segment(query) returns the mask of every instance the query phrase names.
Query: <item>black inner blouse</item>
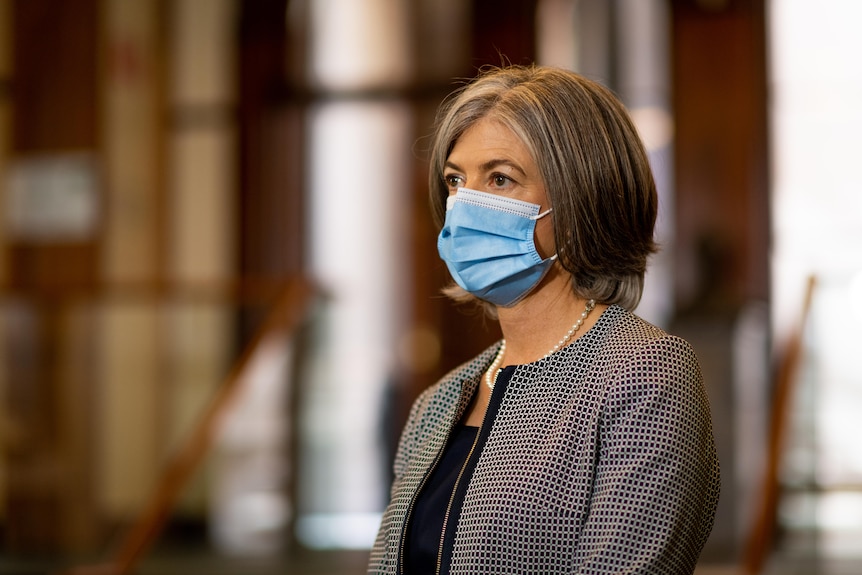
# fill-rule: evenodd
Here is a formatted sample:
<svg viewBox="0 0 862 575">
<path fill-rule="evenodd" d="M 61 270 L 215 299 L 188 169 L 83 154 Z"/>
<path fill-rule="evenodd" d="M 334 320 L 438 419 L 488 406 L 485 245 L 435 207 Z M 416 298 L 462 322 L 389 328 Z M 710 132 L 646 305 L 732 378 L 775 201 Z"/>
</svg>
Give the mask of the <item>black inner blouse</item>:
<svg viewBox="0 0 862 575">
<path fill-rule="evenodd" d="M 490 430 L 490 424 L 502 398 L 506 386 L 517 366 L 509 366 L 502 369 L 497 378 L 486 416 L 488 421 L 480 428 L 459 423 L 453 428 L 438 464 L 431 472 L 423 488 L 417 496 L 407 528 L 404 572 L 408 575 L 436 575 L 441 540 L 449 500 L 453 499 L 446 530 L 446 535 L 442 551 L 440 575 L 448 574 L 451 549 L 462 503 L 471 477 Z M 473 443 L 478 440 L 468 462 L 467 458 Z M 457 480 L 463 466 L 464 474 Z"/>
</svg>

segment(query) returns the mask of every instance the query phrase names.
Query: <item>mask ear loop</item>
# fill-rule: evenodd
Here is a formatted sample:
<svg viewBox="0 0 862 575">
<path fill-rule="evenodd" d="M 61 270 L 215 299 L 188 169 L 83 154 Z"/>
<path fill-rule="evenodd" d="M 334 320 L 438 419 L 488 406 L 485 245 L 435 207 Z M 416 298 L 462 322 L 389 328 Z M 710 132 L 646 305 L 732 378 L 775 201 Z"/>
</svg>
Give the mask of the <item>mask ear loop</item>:
<svg viewBox="0 0 862 575">
<path fill-rule="evenodd" d="M 530 216 L 530 219 L 536 221 L 544 217 L 553 211 L 553 208 L 549 208 L 549 209 L 541 213 L 534 216 Z M 553 261 L 558 258 L 558 254 L 556 253 L 547 259 Z"/>
</svg>

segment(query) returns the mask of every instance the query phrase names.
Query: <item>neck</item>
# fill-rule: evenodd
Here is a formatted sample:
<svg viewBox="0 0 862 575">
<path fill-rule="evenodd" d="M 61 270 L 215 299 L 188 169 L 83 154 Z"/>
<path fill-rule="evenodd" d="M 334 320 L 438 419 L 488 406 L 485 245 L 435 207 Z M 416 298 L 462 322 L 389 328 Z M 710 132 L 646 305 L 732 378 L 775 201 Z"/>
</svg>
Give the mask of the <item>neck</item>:
<svg viewBox="0 0 862 575">
<path fill-rule="evenodd" d="M 500 326 L 507 345 L 500 367 L 532 362 L 544 357 L 566 334 L 579 319 L 587 306 L 587 300 L 575 296 L 567 283 L 560 289 L 548 289 L 554 286 L 548 285 L 512 308 L 498 308 Z M 593 325 L 607 306 L 596 304 L 581 326 L 565 344 L 567 345 L 579 337 Z"/>
</svg>

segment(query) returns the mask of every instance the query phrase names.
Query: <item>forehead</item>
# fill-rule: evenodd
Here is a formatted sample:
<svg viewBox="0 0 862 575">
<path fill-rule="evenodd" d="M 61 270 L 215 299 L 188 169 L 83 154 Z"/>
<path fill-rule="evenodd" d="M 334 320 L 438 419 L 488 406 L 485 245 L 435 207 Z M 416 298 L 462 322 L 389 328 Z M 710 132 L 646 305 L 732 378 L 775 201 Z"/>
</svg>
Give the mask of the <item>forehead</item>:
<svg viewBox="0 0 862 575">
<path fill-rule="evenodd" d="M 514 131 L 501 121 L 492 117 L 485 117 L 474 123 L 457 138 L 447 159 L 453 163 L 466 162 L 472 159 L 479 162 L 484 161 L 486 155 L 508 159 L 522 163 L 533 163 L 532 156 L 528 147 L 525 143 Z"/>
</svg>

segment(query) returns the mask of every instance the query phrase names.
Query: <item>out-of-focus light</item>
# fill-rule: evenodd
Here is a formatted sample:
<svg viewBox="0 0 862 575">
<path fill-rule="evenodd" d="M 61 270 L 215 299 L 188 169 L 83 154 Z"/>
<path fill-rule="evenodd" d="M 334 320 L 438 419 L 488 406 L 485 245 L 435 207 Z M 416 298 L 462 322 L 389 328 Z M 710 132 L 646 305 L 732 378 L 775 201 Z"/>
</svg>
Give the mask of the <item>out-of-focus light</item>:
<svg viewBox="0 0 862 575">
<path fill-rule="evenodd" d="M 855 319 L 862 320 L 862 271 L 858 271 L 851 280 L 848 289 L 848 300 L 850 303 L 852 313 Z"/>
<path fill-rule="evenodd" d="M 380 523 L 382 513 L 334 513 L 332 514 L 311 514 L 298 517 L 296 527 L 296 535 L 303 544 L 313 549 L 371 549 Z"/>
<path fill-rule="evenodd" d="M 671 143 L 673 136 L 673 119 L 668 111 L 659 107 L 639 107 L 630 110 L 630 114 L 647 149 L 650 150 L 658 150 L 666 147 Z"/>
<path fill-rule="evenodd" d="M 345 91 L 389 88 L 401 86 L 409 79 L 411 71 L 410 52 L 410 39 L 408 33 L 408 3 L 389 0 L 315 0 L 309 3 L 311 36 L 310 62 L 311 81 L 323 89 Z"/>
<path fill-rule="evenodd" d="M 579 59 L 577 38 L 575 33 L 577 8 L 575 0 L 542 0 L 538 4 L 536 14 L 538 35 L 536 39 L 537 43 L 538 62 L 544 65 L 553 66 L 573 70 L 578 68 Z"/>
<path fill-rule="evenodd" d="M 398 344 L 398 353 L 401 364 L 415 373 L 425 373 L 436 367 L 440 360 L 442 344 L 437 330 L 428 325 L 418 325 L 407 331 Z"/>
<path fill-rule="evenodd" d="M 291 515 L 291 508 L 285 495 L 277 491 L 259 491 L 238 494 L 215 511 L 218 521 L 213 525 L 215 542 L 220 551 L 240 555 L 256 555 L 278 553 L 285 537 L 284 533 Z"/>
</svg>

